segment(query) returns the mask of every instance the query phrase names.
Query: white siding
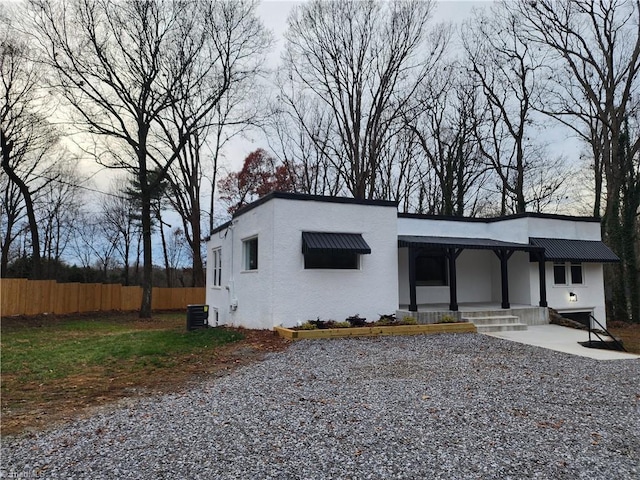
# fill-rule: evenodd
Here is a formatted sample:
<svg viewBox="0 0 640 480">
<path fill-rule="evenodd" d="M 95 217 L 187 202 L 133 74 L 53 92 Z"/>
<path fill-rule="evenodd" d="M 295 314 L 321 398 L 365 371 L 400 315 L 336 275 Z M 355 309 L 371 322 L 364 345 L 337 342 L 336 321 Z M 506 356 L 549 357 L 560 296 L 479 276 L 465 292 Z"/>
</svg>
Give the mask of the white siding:
<svg viewBox="0 0 640 480">
<path fill-rule="evenodd" d="M 416 235 L 491 239 L 526 244 L 533 237 L 600 240 L 599 223 L 559 219 L 524 217 L 491 222 L 409 218 L 398 218 L 395 207 L 347 202 L 343 203 L 306 199 L 274 197 L 238 216 L 229 227 L 213 235 L 207 246 L 207 251 L 220 247 L 222 258 L 222 286 L 212 286 L 212 268 L 207 271 L 207 303 L 219 312 L 219 324 L 269 329 L 276 325 L 291 326 L 310 319 L 343 320 L 354 313 L 373 321 L 381 314 L 394 312 L 399 304 L 409 304 L 407 249 L 397 247 L 397 235 Z M 302 231 L 314 231 L 361 234 L 372 250 L 371 254 L 361 256 L 358 270 L 305 270 L 302 246 Z M 493 251 L 466 249 L 457 258 L 458 303 L 501 302 L 500 262 Z M 545 264 L 548 305 L 561 311 L 591 311 L 599 320 L 604 321 L 604 292 L 602 264 L 583 264 L 584 285 L 554 286 L 552 262 Z M 538 263 L 529 261 L 529 253 L 517 251 L 509 260 L 509 290 L 511 303 L 538 306 L 539 299 Z M 417 304 L 449 304 L 449 287 L 426 287 L 417 287 Z M 258 235 L 258 270 L 244 272 L 242 240 Z M 578 302 L 568 302 L 569 290 L 578 294 Z"/>
<path fill-rule="evenodd" d="M 209 242 L 208 251 L 222 244 L 223 265 L 222 282 L 229 289 L 207 286 L 207 302 L 219 311 L 220 323 L 251 328 L 269 329 L 276 325 L 293 326 L 297 323 L 316 318 L 342 320 L 351 315 L 358 314 L 369 319 L 377 319 L 379 314 L 395 312 L 398 304 L 398 294 L 394 280 L 397 274 L 397 245 L 396 212 L 395 207 L 274 198 L 235 218 L 232 227 L 226 231 L 226 238 L 220 238 L 225 232 L 216 233 Z M 356 270 L 304 270 L 302 249 L 302 231 L 317 231 L 361 234 L 372 250 L 372 254 L 360 255 L 360 268 Z M 258 235 L 258 271 L 242 271 L 242 239 Z M 233 247 L 233 267 L 230 259 Z M 237 302 L 236 310 L 230 307 Z"/>
<path fill-rule="evenodd" d="M 553 263 L 547 261 L 546 266 L 546 273 L 548 305 L 560 312 L 591 312 L 597 320 L 605 326 L 606 316 L 605 307 L 603 270 L 602 264 L 588 263 L 583 263 L 583 285 L 554 285 L 553 280 Z M 577 296 L 577 302 L 569 302 L 569 292 L 574 292 Z"/>
<path fill-rule="evenodd" d="M 357 314 L 370 320 L 377 320 L 379 314 L 395 313 L 398 303 L 398 292 L 394 285 L 397 272 L 397 246 L 396 211 L 395 207 L 274 199 L 276 215 L 274 221 L 278 238 L 274 253 L 279 259 L 273 284 L 275 302 L 271 326 L 281 324 L 288 326 L 311 319 L 335 320 L 342 321 L 351 315 Z M 317 231 L 343 233 L 360 233 L 372 250 L 371 254 L 360 255 L 360 268 L 356 270 L 334 270 L 304 269 L 302 250 L 302 231 Z"/>
</svg>

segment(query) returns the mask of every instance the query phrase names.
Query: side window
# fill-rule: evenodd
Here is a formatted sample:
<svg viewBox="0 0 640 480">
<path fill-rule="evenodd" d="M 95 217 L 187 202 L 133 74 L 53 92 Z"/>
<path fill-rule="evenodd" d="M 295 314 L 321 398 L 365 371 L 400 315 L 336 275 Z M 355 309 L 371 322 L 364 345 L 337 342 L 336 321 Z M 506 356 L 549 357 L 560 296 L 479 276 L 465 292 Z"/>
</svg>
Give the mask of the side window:
<svg viewBox="0 0 640 480">
<path fill-rule="evenodd" d="M 566 276 L 566 268 L 564 263 L 554 263 L 553 269 L 554 277 L 554 285 L 567 285 Z"/>
<path fill-rule="evenodd" d="M 420 286 L 444 286 L 448 285 L 447 270 L 447 263 L 445 255 L 432 254 L 427 255 L 419 255 L 416 260 L 416 284 Z"/>
<path fill-rule="evenodd" d="M 574 285 L 583 284 L 583 273 L 582 264 L 578 263 L 572 263 L 570 268 L 571 274 L 571 283 Z"/>
<path fill-rule="evenodd" d="M 584 283 L 583 272 L 583 267 L 581 263 L 572 263 L 556 262 L 553 267 L 554 281 L 554 285 L 581 285 Z"/>
<path fill-rule="evenodd" d="M 221 272 L 222 268 L 221 255 L 221 248 L 217 248 L 212 250 L 211 260 L 212 272 L 212 285 L 216 287 L 221 287 Z"/>
<path fill-rule="evenodd" d="M 244 270 L 258 270 L 258 237 L 254 237 L 249 239 L 243 240 L 243 266 Z"/>
</svg>

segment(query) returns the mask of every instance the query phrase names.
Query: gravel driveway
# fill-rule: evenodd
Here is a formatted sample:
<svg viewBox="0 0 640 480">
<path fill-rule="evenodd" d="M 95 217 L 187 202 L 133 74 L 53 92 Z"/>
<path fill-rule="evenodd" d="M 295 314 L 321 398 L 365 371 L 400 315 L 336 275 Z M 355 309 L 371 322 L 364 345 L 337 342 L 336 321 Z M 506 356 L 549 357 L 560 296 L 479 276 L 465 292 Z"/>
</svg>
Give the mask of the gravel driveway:
<svg viewBox="0 0 640 480">
<path fill-rule="evenodd" d="M 597 361 L 475 334 L 423 336 L 295 342 L 287 351 L 269 355 L 266 360 L 180 393 L 129 401 L 124 405 L 53 431 L 30 437 L 2 439 L 2 478 L 143 479 L 227 479 L 430 478 L 459 479 L 484 478 L 623 479 L 640 478 L 640 360 Z"/>
</svg>

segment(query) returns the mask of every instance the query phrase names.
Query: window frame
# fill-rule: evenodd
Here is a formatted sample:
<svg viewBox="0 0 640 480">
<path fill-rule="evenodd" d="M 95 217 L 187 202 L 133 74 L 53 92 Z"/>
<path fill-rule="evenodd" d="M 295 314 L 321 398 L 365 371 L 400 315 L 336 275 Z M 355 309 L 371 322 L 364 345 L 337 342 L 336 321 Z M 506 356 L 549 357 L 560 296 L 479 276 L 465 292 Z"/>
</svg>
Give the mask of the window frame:
<svg viewBox="0 0 640 480">
<path fill-rule="evenodd" d="M 585 271 L 583 262 L 553 262 L 553 286 L 582 286 L 586 284 L 585 279 Z M 559 269 L 562 268 L 564 279 L 564 283 L 560 283 L 556 281 L 556 269 Z M 574 280 L 574 278 L 579 276 L 579 282 Z M 579 275 L 574 275 L 577 271 L 579 268 Z"/>
<path fill-rule="evenodd" d="M 576 262 L 572 262 L 570 263 L 569 264 L 569 269 L 570 273 L 571 285 L 583 285 L 585 284 L 584 273 L 584 268 L 582 263 Z M 580 281 L 578 282 L 574 281 L 574 268 L 578 268 L 579 266 L 579 271 Z"/>
<path fill-rule="evenodd" d="M 258 271 L 259 267 L 259 246 L 258 235 L 254 235 L 254 236 L 246 238 L 242 240 L 242 272 L 254 272 Z M 255 265 L 252 265 L 252 254 L 255 253 Z M 250 246 L 255 242 L 255 247 Z"/>
<path fill-rule="evenodd" d="M 221 288 L 222 286 L 221 278 L 222 268 L 222 260 L 221 255 L 222 251 L 222 247 L 216 247 L 211 250 L 212 278 L 212 287 L 217 288 Z"/>
<path fill-rule="evenodd" d="M 553 271 L 553 285 L 567 285 L 567 271 L 565 262 L 554 262 L 552 267 Z M 563 280 L 558 282 L 558 275 L 561 273 Z"/>
</svg>

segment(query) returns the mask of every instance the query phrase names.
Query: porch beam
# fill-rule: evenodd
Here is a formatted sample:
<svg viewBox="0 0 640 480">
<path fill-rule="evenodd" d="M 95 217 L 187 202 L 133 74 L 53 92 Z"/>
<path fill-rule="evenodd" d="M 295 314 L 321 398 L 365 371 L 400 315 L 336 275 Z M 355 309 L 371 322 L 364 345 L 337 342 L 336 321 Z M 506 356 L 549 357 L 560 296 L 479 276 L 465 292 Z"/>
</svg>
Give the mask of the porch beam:
<svg viewBox="0 0 640 480">
<path fill-rule="evenodd" d="M 418 311 L 417 303 L 416 276 L 416 261 L 418 254 L 417 248 L 409 246 L 408 249 L 408 262 L 409 284 L 409 292 L 410 296 L 409 311 L 414 312 Z"/>
<path fill-rule="evenodd" d="M 548 307 L 546 289 L 546 278 L 545 263 L 544 254 L 540 253 L 538 255 L 539 285 L 540 295 L 539 307 Z"/>
<path fill-rule="evenodd" d="M 509 297 L 508 278 L 508 261 L 514 252 L 513 250 L 507 250 L 502 249 L 498 250 L 493 251 L 500 260 L 501 272 L 501 309 L 509 309 L 510 307 Z"/>
<path fill-rule="evenodd" d="M 449 287 L 450 299 L 449 310 L 454 311 L 458 311 L 459 307 L 457 301 L 457 281 L 456 264 L 456 260 L 462 251 L 462 249 L 448 248 L 446 251 L 446 256 L 448 261 L 449 275 Z"/>
</svg>

